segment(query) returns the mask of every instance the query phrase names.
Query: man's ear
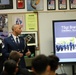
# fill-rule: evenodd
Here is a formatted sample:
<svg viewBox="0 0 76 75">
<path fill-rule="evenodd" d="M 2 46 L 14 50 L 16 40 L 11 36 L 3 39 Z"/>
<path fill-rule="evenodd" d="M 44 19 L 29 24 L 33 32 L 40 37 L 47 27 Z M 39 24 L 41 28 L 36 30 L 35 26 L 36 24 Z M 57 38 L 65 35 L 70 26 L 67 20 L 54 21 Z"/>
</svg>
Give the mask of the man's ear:
<svg viewBox="0 0 76 75">
<path fill-rule="evenodd" d="M 51 71 L 49 70 L 51 69 L 49 65 L 47 67 L 47 71 Z"/>
</svg>

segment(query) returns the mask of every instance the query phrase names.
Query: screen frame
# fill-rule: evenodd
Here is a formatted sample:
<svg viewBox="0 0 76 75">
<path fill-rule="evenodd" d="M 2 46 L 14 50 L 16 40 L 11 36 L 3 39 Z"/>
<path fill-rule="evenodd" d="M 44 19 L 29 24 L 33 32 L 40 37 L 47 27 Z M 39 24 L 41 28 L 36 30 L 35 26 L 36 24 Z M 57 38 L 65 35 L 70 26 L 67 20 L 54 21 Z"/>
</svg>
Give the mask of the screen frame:
<svg viewBox="0 0 76 75">
<path fill-rule="evenodd" d="M 55 44 L 55 29 L 54 31 L 55 27 L 54 23 L 59 22 L 71 22 L 69 21 L 74 22 L 76 21 L 76 19 L 71 19 L 73 20 L 69 19 L 71 20 L 53 20 L 52 22 L 53 34 L 53 43 L 54 55 L 56 55 Z M 59 64 L 75 64 L 76 62 L 76 61 L 70 62 L 72 61 L 68 62 L 59 62 Z M 59 57 L 59 59 L 60 59 L 60 58 Z"/>
<path fill-rule="evenodd" d="M 0 10 L 7 9 L 13 9 L 13 0 L 9 0 L 9 4 L 4 4 L 6 5 L 2 4 L 4 5 L 0 5 Z"/>
</svg>

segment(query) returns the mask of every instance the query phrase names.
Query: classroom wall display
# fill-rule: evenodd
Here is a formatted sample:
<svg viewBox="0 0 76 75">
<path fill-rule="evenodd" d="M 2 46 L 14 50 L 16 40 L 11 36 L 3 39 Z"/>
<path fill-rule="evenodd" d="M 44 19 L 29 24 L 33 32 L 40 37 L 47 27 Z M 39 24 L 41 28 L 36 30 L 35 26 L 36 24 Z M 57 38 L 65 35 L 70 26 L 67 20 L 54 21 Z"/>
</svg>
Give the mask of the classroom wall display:
<svg viewBox="0 0 76 75">
<path fill-rule="evenodd" d="M 44 9 L 44 0 L 27 0 L 27 11 L 33 11 L 38 10 L 39 11 Z"/>
<path fill-rule="evenodd" d="M 24 9 L 25 7 L 25 0 L 16 0 L 16 3 L 17 9 Z"/>
<path fill-rule="evenodd" d="M 70 9 L 76 9 L 76 0 L 69 0 L 69 3 Z"/>
<path fill-rule="evenodd" d="M 58 8 L 59 10 L 63 10 L 67 9 L 67 0 L 58 0 Z"/>
<path fill-rule="evenodd" d="M 47 0 L 47 10 L 55 10 L 56 8 L 56 0 Z"/>
<path fill-rule="evenodd" d="M 0 14 L 0 38 L 4 39 L 5 38 L 8 36 L 8 18 L 7 14 Z"/>
<path fill-rule="evenodd" d="M 26 27 L 25 25 L 26 31 L 38 31 L 38 17 L 37 13 L 27 13 L 26 15 L 25 13 L 26 23 Z"/>
<path fill-rule="evenodd" d="M 13 9 L 13 0 L 0 0 L 0 10 L 11 9 Z"/>
<path fill-rule="evenodd" d="M 22 25 L 20 26 L 24 27 L 24 16 L 22 15 L 15 15 L 13 16 L 12 17 L 12 25 L 15 24 Z"/>
<path fill-rule="evenodd" d="M 11 31 L 11 29 L 12 25 L 17 24 L 22 26 L 22 31 L 25 31 L 25 20 L 24 16 L 25 18 L 24 14 L 8 14 L 9 18 L 10 18 L 9 21 L 9 27 L 8 28 L 10 33 Z"/>
<path fill-rule="evenodd" d="M 20 36 L 24 37 L 25 41 L 26 41 L 28 46 L 32 46 L 33 45 L 37 46 L 38 41 L 37 40 L 37 32 L 22 32 Z"/>
</svg>

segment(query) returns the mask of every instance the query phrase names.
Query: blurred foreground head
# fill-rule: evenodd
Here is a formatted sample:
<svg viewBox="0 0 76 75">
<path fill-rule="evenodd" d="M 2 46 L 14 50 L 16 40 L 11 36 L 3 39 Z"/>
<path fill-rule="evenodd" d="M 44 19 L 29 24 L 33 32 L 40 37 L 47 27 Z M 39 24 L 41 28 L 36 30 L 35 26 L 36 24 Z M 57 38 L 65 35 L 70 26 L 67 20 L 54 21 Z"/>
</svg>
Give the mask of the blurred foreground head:
<svg viewBox="0 0 76 75">
<path fill-rule="evenodd" d="M 38 75 L 48 75 L 49 71 L 48 59 L 47 56 L 46 56 L 42 54 L 37 56 L 33 59 L 32 63 L 32 67 L 33 71 L 36 75 L 40 74 Z"/>
<path fill-rule="evenodd" d="M 16 68 L 16 62 L 13 60 L 6 60 L 4 63 L 4 70 L 8 75 L 12 75 L 15 74 Z"/>
</svg>

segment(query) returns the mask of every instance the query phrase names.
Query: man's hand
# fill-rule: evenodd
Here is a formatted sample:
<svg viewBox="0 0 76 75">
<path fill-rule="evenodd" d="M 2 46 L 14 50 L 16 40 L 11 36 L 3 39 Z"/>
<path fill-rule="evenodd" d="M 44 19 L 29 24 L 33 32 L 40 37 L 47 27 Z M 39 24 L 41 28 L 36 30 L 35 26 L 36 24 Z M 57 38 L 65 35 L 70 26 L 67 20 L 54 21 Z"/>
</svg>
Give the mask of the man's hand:
<svg viewBox="0 0 76 75">
<path fill-rule="evenodd" d="M 30 50 L 29 49 L 26 53 L 26 56 L 30 56 L 31 54 Z"/>
<path fill-rule="evenodd" d="M 23 55 L 23 54 L 19 52 L 18 53 L 20 56 L 21 58 Z"/>
</svg>

